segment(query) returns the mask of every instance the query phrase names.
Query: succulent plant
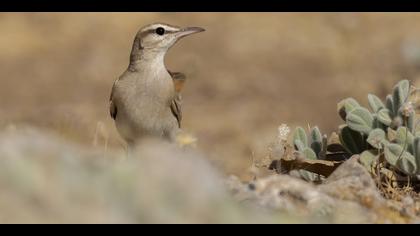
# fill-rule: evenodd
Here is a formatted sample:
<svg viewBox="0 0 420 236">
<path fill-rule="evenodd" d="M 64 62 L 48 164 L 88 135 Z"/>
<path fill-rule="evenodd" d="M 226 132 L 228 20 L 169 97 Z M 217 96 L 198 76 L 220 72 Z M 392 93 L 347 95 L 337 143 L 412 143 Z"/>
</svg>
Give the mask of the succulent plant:
<svg viewBox="0 0 420 236">
<path fill-rule="evenodd" d="M 384 104 L 376 95 L 368 94 L 368 103 L 371 111 L 363 107 L 354 98 L 347 98 L 338 103 L 338 111 L 340 116 L 347 123 L 340 128 L 340 141 L 347 151 L 352 154 L 360 154 L 360 159 L 361 163 L 370 168 L 377 160 L 379 155 L 383 152 L 386 162 L 394 168 L 408 175 L 416 175 L 420 174 L 420 134 L 416 137 L 415 130 L 415 124 L 416 122 L 414 109 L 412 105 L 408 100 L 410 93 L 410 85 L 408 80 L 402 80 L 395 85 L 391 94 L 387 95 Z M 419 147 L 418 155 L 416 151 Z"/>
<path fill-rule="evenodd" d="M 366 142 L 365 138 L 363 134 L 357 131 L 352 130 L 348 125 L 343 125 L 339 130 L 339 135 L 340 141 L 341 143 L 348 152 L 352 154 L 359 154 L 365 150 L 367 145 Z"/>
<path fill-rule="evenodd" d="M 326 134 L 322 134 L 319 128 L 316 126 L 310 129 L 308 136 L 302 127 L 298 127 L 294 130 L 293 137 L 293 142 L 295 150 L 301 154 L 305 158 L 309 160 L 334 161 L 342 161 L 350 157 L 343 146 L 339 142 L 328 143 L 328 138 Z M 304 170 L 299 170 L 301 177 L 309 181 L 313 181 L 323 179 L 320 175 Z"/>
<path fill-rule="evenodd" d="M 410 84 L 408 80 L 402 80 L 393 87 L 392 94 L 387 95 L 384 101 L 373 94 L 367 94 L 369 109 L 361 105 L 353 98 L 347 98 L 339 102 L 337 106 L 338 113 L 345 122 L 345 124 L 339 126 L 339 131 L 337 141 L 330 143 L 327 142 L 327 136 L 322 134 L 317 126 L 313 127 L 307 135 L 304 129 L 300 127 L 296 128 L 293 135 L 293 143 L 296 150 L 307 159 L 313 160 L 342 161 L 355 154 L 359 154 L 359 162 L 365 166 L 370 171 L 376 171 L 374 167 L 384 168 L 388 171 L 396 171 L 400 174 L 404 174 L 409 177 L 420 176 L 420 128 L 415 125 L 420 122 L 416 117 L 416 113 L 413 105 L 409 98 L 414 92 L 420 92 L 420 90 L 410 91 Z M 298 171 L 305 180 L 313 181 L 320 176 L 316 174 L 302 169 Z"/>
<path fill-rule="evenodd" d="M 314 126 L 316 127 L 312 128 L 308 137 L 305 131 L 302 127 L 297 127 L 293 134 L 293 143 L 296 151 L 300 152 L 305 158 L 313 160 L 325 158 L 326 150 L 326 141 L 327 137 L 322 135 L 318 127 Z M 304 170 L 300 170 L 299 172 L 301 176 L 305 179 L 309 181 L 313 181 L 317 179 L 318 175 L 308 171 Z"/>
<path fill-rule="evenodd" d="M 305 131 L 302 127 L 297 127 L 294 132 L 293 137 L 293 142 L 295 149 L 304 155 L 308 159 L 325 159 L 326 150 L 327 146 L 326 145 L 327 136 L 322 134 L 317 126 L 312 128 L 308 137 Z"/>
</svg>

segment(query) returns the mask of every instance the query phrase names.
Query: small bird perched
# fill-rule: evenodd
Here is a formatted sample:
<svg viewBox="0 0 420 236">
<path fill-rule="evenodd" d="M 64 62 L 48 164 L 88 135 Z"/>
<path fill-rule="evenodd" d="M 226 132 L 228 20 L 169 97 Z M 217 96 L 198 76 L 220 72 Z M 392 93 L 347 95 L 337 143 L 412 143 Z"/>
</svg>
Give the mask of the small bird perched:
<svg viewBox="0 0 420 236">
<path fill-rule="evenodd" d="M 146 26 L 140 29 L 135 37 L 130 56 L 130 62 L 127 69 L 114 83 L 110 98 L 110 115 L 115 120 L 115 124 L 119 133 L 126 141 L 129 148 L 133 145 L 141 138 L 147 136 L 161 137 L 171 141 L 173 141 L 180 130 L 182 117 L 180 104 L 181 100 L 180 94 L 185 78 L 184 74 L 177 72 L 171 72 L 165 67 L 164 60 L 167 51 L 180 39 L 188 35 L 204 31 L 204 29 L 197 27 L 189 27 L 183 28 L 161 23 L 154 23 Z"/>
</svg>

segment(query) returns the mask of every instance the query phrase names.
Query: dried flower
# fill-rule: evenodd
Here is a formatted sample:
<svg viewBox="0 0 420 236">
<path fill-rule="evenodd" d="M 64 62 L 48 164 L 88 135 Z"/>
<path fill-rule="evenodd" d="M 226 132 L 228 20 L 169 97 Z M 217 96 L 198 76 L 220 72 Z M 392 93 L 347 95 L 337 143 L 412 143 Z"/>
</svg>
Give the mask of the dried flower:
<svg viewBox="0 0 420 236">
<path fill-rule="evenodd" d="M 415 112 L 414 109 L 414 107 L 411 101 L 404 103 L 401 108 L 401 112 L 404 117 L 408 117 Z"/>
<path fill-rule="evenodd" d="M 278 128 L 278 137 L 279 141 L 287 141 L 288 136 L 290 132 L 290 128 L 285 124 L 281 124 Z"/>
</svg>

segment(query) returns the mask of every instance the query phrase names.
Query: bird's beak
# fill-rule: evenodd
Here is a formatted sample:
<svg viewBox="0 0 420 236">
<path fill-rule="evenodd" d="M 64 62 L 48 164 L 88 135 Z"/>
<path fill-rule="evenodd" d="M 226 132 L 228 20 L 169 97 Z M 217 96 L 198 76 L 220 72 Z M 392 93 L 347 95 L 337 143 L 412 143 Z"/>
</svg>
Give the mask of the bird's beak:
<svg viewBox="0 0 420 236">
<path fill-rule="evenodd" d="M 182 28 L 181 30 L 177 32 L 177 37 L 180 38 L 185 37 L 185 36 L 201 32 L 205 31 L 205 29 L 198 27 L 185 27 L 187 28 Z"/>
</svg>

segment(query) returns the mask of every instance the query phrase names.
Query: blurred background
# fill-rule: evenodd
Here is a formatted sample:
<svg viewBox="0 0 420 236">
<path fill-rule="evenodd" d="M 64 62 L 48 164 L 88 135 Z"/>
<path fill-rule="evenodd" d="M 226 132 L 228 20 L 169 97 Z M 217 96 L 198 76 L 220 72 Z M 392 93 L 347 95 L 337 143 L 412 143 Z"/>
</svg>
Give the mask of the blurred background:
<svg viewBox="0 0 420 236">
<path fill-rule="evenodd" d="M 189 77 L 183 92 L 183 128 L 197 137 L 197 146 L 206 152 L 208 158 L 226 174 L 235 174 L 247 179 L 252 158 L 264 156 L 267 151 L 267 145 L 277 136 L 277 127 L 282 123 L 294 126 L 318 125 L 325 134 L 335 130 L 340 121 L 336 111 L 336 105 L 341 99 L 352 96 L 366 105 L 368 91 L 383 98 L 397 80 L 408 79 L 415 83 L 420 76 L 420 14 L 412 13 L 0 13 L 0 19 L 0 123 L 2 128 L 27 125 L 55 131 L 65 138 L 86 146 L 107 145 L 109 149 L 123 150 L 124 146 L 108 113 L 108 101 L 113 81 L 127 68 L 129 55 L 135 34 L 142 26 L 155 22 L 162 22 L 182 26 L 199 26 L 205 28 L 206 32 L 183 39 L 171 49 L 166 58 L 166 65 L 170 70 L 183 72 Z"/>
</svg>

